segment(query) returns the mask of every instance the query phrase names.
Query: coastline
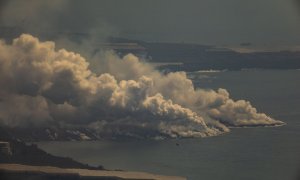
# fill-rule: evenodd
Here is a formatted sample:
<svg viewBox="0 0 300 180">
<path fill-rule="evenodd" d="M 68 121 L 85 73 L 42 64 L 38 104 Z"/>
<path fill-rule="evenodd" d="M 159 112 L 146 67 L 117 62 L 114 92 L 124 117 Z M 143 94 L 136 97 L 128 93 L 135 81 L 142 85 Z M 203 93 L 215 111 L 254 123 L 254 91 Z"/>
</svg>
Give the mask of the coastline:
<svg viewBox="0 0 300 180">
<path fill-rule="evenodd" d="M 144 180 L 181 180 L 188 180 L 184 177 L 174 176 L 168 176 L 149 173 L 145 172 L 127 171 L 104 170 L 94 170 L 82 169 L 70 168 L 72 169 L 66 168 L 61 168 L 50 166 L 34 166 L 18 164 L 8 164 L 4 163 L 0 165 L 0 173 L 1 177 L 5 177 L 6 174 L 24 174 L 28 175 L 29 174 L 33 176 L 41 174 L 45 176 L 59 176 L 62 178 L 76 177 L 79 179 L 85 179 L 90 178 L 94 179 L 97 178 L 101 179 L 105 178 L 114 179 L 121 179 Z"/>
</svg>

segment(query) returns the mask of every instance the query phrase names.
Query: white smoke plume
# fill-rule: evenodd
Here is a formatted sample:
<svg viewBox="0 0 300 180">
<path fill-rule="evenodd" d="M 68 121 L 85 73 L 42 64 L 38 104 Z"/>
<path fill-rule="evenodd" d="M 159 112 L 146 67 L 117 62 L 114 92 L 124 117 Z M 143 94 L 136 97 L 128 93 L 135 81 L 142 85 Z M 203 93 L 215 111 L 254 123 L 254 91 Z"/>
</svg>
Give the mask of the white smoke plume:
<svg viewBox="0 0 300 180">
<path fill-rule="evenodd" d="M 97 56 L 100 65 L 97 69 L 97 73 L 90 70 L 89 63 L 78 54 L 63 49 L 57 50 L 53 42 L 40 42 L 37 38 L 24 33 L 10 44 L 0 41 L 0 121 L 2 125 L 14 127 L 19 126 L 53 126 L 74 125 L 96 128 L 99 132 L 125 134 L 146 134 L 163 135 L 171 137 L 198 137 L 213 136 L 229 131 L 229 127 L 252 126 L 266 126 L 283 125 L 281 121 L 275 120 L 262 113 L 258 112 L 249 102 L 242 100 L 235 101 L 229 98 L 229 93 L 224 89 L 217 90 L 219 91 L 195 89 L 191 80 L 187 78 L 186 73 L 182 72 L 171 73 L 164 75 L 154 69 L 151 65 L 139 60 L 136 56 L 129 54 L 121 58 L 112 52 L 108 51 Z"/>
</svg>

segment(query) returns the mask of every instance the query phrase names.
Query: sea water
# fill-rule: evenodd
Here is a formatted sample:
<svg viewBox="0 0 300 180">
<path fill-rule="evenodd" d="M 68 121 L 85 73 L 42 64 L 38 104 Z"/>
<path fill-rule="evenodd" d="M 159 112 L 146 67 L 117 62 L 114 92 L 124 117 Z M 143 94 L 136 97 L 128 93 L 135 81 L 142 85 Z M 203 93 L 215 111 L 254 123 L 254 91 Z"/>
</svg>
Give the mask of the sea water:
<svg viewBox="0 0 300 180">
<path fill-rule="evenodd" d="M 286 122 L 288 124 L 282 127 L 266 128 L 261 127 L 251 128 L 237 128 L 231 129 L 231 132 L 217 137 L 186 139 L 173 139 L 156 141 L 154 140 L 110 140 L 75 142 L 42 142 L 37 145 L 51 154 L 70 157 L 81 162 L 96 165 L 100 164 L 109 169 L 118 169 L 150 172 L 167 175 L 175 175 L 184 176 L 191 180 L 293 180 L 300 179 L 300 70 L 243 70 L 241 71 L 204 71 L 188 73 L 188 75 L 193 81 L 196 88 L 209 88 L 213 89 L 224 88 L 228 90 L 232 98 L 236 100 L 241 99 L 249 100 L 254 107 L 256 107 L 259 112 L 263 112 L 276 119 Z"/>
</svg>

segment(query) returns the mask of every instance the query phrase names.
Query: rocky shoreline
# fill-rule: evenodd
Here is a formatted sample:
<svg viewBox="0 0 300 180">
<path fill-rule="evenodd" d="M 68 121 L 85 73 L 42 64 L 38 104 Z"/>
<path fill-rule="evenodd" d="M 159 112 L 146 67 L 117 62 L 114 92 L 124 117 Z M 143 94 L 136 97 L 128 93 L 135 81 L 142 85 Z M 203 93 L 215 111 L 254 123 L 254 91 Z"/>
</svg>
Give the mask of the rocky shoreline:
<svg viewBox="0 0 300 180">
<path fill-rule="evenodd" d="M 158 180 L 187 180 L 183 177 L 171 176 L 158 175 L 149 173 L 141 172 L 118 171 L 102 170 L 75 169 L 64 168 L 60 168 L 48 166 L 33 166 L 17 164 L 0 164 L 0 178 L 6 180 L 10 180 L 16 178 L 26 179 L 30 179 L 34 178 L 35 180 L 56 179 L 66 180 L 70 179 L 75 180 L 107 180 Z"/>
<path fill-rule="evenodd" d="M 20 179 L 31 180 L 48 180 L 52 179 L 61 180 L 130 180 L 183 180 L 187 179 L 183 177 L 167 176 L 159 175 L 142 172 L 134 172 L 115 170 L 107 170 L 102 166 L 100 165 L 96 167 L 81 163 L 67 157 L 60 157 L 52 155 L 40 149 L 34 144 L 26 142 L 9 134 L 8 131 L 0 131 L 0 140 L 4 144 L 9 147 L 10 153 L 0 153 L 0 180 L 16 180 Z"/>
</svg>

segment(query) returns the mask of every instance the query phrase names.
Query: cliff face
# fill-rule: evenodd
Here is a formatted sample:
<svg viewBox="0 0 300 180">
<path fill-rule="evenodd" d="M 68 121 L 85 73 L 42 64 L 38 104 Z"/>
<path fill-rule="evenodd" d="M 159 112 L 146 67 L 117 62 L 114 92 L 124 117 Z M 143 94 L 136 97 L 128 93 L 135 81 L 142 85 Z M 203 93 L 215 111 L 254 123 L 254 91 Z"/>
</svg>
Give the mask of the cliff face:
<svg viewBox="0 0 300 180">
<path fill-rule="evenodd" d="M 97 133 L 90 129 L 84 128 L 75 128 L 69 129 L 49 127 L 50 128 L 8 128 L 0 127 L 0 138 L 5 140 L 6 139 L 12 139 L 19 140 L 27 142 L 48 141 L 74 141 L 91 140 L 95 140 L 100 139 L 100 137 Z"/>
<path fill-rule="evenodd" d="M 19 137 L 21 135 L 12 136 L 11 133 L 15 133 L 7 130 L 0 130 L 0 141 L 4 141 L 9 142 L 10 146 L 11 154 L 1 154 L 0 157 L 0 163 L 13 163 L 26 164 L 42 166 L 54 166 L 64 168 L 73 168 L 96 169 L 103 169 L 102 165 L 97 167 L 92 167 L 86 164 L 83 164 L 72 159 L 67 157 L 60 157 L 52 155 L 40 149 L 35 145 L 34 144 L 28 145 L 23 141 L 15 137 Z"/>
<path fill-rule="evenodd" d="M 0 140 L 0 155 L 10 156 L 12 154 L 10 146 L 10 143 L 8 142 L 3 141 L 2 143 Z"/>
<path fill-rule="evenodd" d="M 0 156 L 0 163 L 13 163 L 26 164 L 42 166 L 54 166 L 64 168 L 74 168 L 95 169 L 103 169 L 102 165 L 97 167 L 92 167 L 86 164 L 83 164 L 72 159 L 67 157 L 60 157 L 52 155 L 40 149 L 35 145 L 26 145 L 24 142 L 20 141 L 10 140 L 12 154 L 7 156 L 3 155 Z"/>
</svg>

